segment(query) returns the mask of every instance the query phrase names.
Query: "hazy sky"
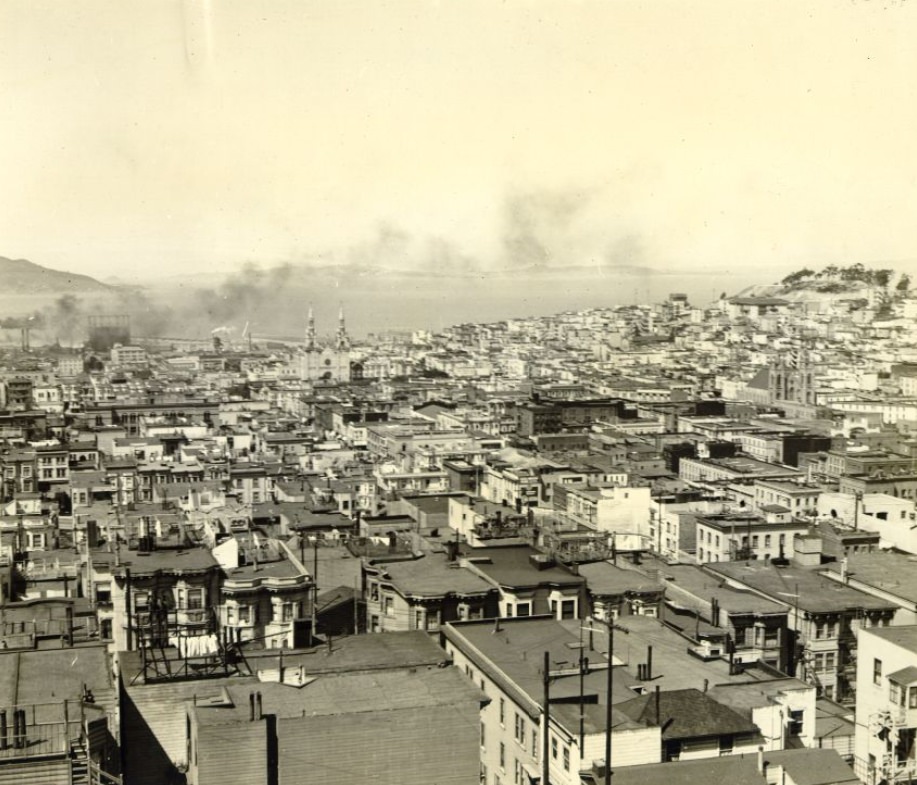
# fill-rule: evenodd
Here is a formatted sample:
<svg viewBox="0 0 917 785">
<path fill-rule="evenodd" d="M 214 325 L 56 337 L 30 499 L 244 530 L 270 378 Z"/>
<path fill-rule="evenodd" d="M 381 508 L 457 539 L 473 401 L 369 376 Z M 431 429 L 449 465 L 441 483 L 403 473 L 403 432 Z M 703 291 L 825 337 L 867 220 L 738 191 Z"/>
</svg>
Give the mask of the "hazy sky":
<svg viewBox="0 0 917 785">
<path fill-rule="evenodd" d="M 142 276 L 223 269 L 248 260 L 266 265 L 321 257 L 405 266 L 468 260 L 470 264 L 635 264 L 661 268 L 772 269 L 811 264 L 917 260 L 917 1 L 673 0 L 386 2 L 382 0 L 190 0 L 182 2 L 0 0 L 0 254 L 95 275 Z"/>
</svg>

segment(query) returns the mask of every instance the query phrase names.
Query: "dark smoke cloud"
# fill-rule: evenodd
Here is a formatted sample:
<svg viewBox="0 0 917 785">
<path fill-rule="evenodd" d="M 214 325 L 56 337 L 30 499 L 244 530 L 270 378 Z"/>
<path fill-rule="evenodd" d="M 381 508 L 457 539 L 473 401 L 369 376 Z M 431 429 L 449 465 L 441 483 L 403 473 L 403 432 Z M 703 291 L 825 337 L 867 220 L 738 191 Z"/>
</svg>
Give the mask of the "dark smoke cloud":
<svg viewBox="0 0 917 785">
<path fill-rule="evenodd" d="M 75 295 L 67 293 L 57 298 L 53 304 L 45 308 L 36 315 L 34 321 L 44 332 L 48 341 L 67 346 L 80 345 L 86 336 L 86 313 L 80 298 Z"/>
<path fill-rule="evenodd" d="M 509 266 L 542 268 L 564 261 L 561 257 L 567 250 L 563 241 L 572 239 L 574 225 L 577 219 L 588 206 L 592 198 L 591 192 L 586 190 L 544 191 L 514 194 L 507 198 L 504 209 L 504 225 L 503 250 Z"/>
<path fill-rule="evenodd" d="M 266 310 L 277 306 L 293 277 L 294 268 L 289 263 L 263 271 L 256 265 L 249 263 L 237 274 L 232 276 L 213 290 L 201 289 L 195 294 L 194 312 L 183 316 L 183 321 L 195 316 L 201 316 L 218 326 L 230 321 L 246 320 L 250 321 L 263 315 Z"/>
</svg>

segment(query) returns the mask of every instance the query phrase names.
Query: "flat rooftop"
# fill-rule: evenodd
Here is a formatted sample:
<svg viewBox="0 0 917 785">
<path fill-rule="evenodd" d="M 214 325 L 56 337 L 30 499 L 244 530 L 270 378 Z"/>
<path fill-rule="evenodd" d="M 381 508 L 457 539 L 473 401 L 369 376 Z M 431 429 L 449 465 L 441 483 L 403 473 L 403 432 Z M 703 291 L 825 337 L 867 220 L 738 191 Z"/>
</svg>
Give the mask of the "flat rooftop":
<svg viewBox="0 0 917 785">
<path fill-rule="evenodd" d="M 530 555 L 542 556 L 542 552 L 527 546 L 513 546 L 511 547 L 477 548 L 462 547 L 462 554 L 480 573 L 501 586 L 516 587 L 524 586 L 529 587 L 548 584 L 555 585 L 576 585 L 584 583 L 584 577 L 574 575 L 558 566 L 539 569 L 530 562 Z"/>
<path fill-rule="evenodd" d="M 584 693 L 605 705 L 608 639 L 603 622 L 593 622 L 593 633 L 589 634 L 589 622 L 580 620 L 559 621 L 547 616 L 500 619 L 498 627 L 494 621 L 457 622 L 446 625 L 444 637 L 472 647 L 517 688 L 533 703 L 540 704 L 543 689 L 541 670 L 544 654 L 548 651 L 552 675 L 551 696 L 572 698 L 579 695 L 578 665 L 581 646 L 591 668 L 584 681 Z M 636 698 L 640 690 L 651 690 L 658 684 L 663 690 L 702 689 L 705 681 L 711 684 L 748 682 L 761 677 L 762 672 L 752 668 L 740 675 L 730 675 L 728 663 L 722 660 L 703 661 L 686 653 L 691 642 L 651 617 L 630 616 L 620 622 L 630 632 L 616 631 L 614 643 L 614 672 L 612 704 Z M 647 682 L 637 679 L 638 665 L 647 662 L 647 649 L 651 644 L 653 648 L 653 678 Z M 494 680 L 496 673 L 487 674 Z"/>
<path fill-rule="evenodd" d="M 113 567 L 112 572 L 123 576 L 125 569 L 130 568 L 133 578 L 158 572 L 177 574 L 206 572 L 208 570 L 218 568 L 218 563 L 209 550 L 197 547 L 189 547 L 181 549 L 155 549 L 146 553 L 124 550 L 120 551 L 121 567 Z"/>
<path fill-rule="evenodd" d="M 771 681 L 764 681 L 718 685 L 709 690 L 709 695 L 718 702 L 751 719 L 753 709 L 772 704 L 774 698 L 789 692 L 804 690 L 815 690 L 813 686 L 792 677 L 776 678 Z"/>
<path fill-rule="evenodd" d="M 305 711 L 311 716 L 324 716 L 435 707 L 451 709 L 462 703 L 484 703 L 488 698 L 456 669 L 428 666 L 423 668 L 391 670 L 371 673 L 343 673 L 319 676 L 301 687 L 269 682 L 258 683 L 256 690 L 262 694 L 263 712 L 275 714 L 281 719 L 302 717 Z M 255 689 L 254 685 L 230 684 L 221 688 L 219 696 L 228 696 L 230 702 L 215 706 L 208 706 L 206 697 L 194 708 L 200 723 L 218 725 L 249 721 L 250 709 L 249 694 Z"/>
<path fill-rule="evenodd" d="M 494 590 L 493 586 L 478 575 L 456 562 L 449 562 L 441 554 L 431 554 L 416 560 L 384 563 L 376 566 L 393 584 L 403 595 L 417 597 L 439 597 L 451 594 L 485 594 Z"/>
<path fill-rule="evenodd" d="M 889 551 L 876 551 L 869 553 L 852 554 L 848 556 L 848 577 L 855 582 L 879 589 L 909 602 L 917 603 L 917 557 Z M 839 576 L 841 571 L 841 565 L 838 561 L 827 565 L 825 572 L 830 572 Z"/>
<path fill-rule="evenodd" d="M 661 592 L 663 587 L 660 582 L 634 570 L 623 569 L 607 561 L 579 565 L 579 575 L 585 578 L 590 592 L 599 595 L 616 595 L 627 591 L 636 592 Z"/>
<path fill-rule="evenodd" d="M 766 785 L 766 777 L 757 771 L 757 759 L 755 755 L 730 755 L 718 758 L 680 761 L 674 765 L 670 762 L 644 765 L 617 767 L 613 767 L 613 780 L 616 785 L 708 785 L 723 783 L 731 785 Z M 604 777 L 600 776 L 584 775 L 583 781 L 601 785 Z"/>
<path fill-rule="evenodd" d="M 792 566 L 781 567 L 755 562 L 718 562 L 704 567 L 713 573 L 722 575 L 730 580 L 736 581 L 765 594 L 776 602 L 785 603 L 787 607 L 797 607 L 804 611 L 819 613 L 845 611 L 855 609 L 877 610 L 894 609 L 895 605 L 877 598 L 867 593 L 832 580 L 814 571 Z"/>
<path fill-rule="evenodd" d="M 870 628 L 864 631 L 869 634 L 874 635 L 888 642 L 915 653 L 917 653 L 917 625 L 910 625 L 898 627 L 886 627 L 882 628 L 876 627 Z"/>
<path fill-rule="evenodd" d="M 64 700 L 81 700 L 84 684 L 91 690 L 99 703 L 110 704 L 116 701 L 108 661 L 107 650 L 104 645 L 94 645 L 42 650 L 0 652 L 0 706 L 43 704 L 54 704 Z M 50 721 L 58 720 L 56 714 Z"/>
<path fill-rule="evenodd" d="M 787 612 L 786 606 L 772 601 L 750 591 L 730 586 L 722 579 L 714 576 L 695 565 L 668 565 L 660 568 L 660 576 L 665 580 L 667 592 L 671 584 L 677 590 L 681 589 L 705 603 L 715 598 L 721 608 L 730 613 L 778 614 Z"/>
</svg>

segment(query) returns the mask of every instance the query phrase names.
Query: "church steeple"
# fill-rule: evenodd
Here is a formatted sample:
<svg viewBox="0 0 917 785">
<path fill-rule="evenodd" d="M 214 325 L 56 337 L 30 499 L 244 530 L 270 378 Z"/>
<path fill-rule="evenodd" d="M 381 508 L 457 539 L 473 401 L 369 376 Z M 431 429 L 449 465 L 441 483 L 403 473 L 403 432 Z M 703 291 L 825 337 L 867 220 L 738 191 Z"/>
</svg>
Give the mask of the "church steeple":
<svg viewBox="0 0 917 785">
<path fill-rule="evenodd" d="M 344 312 L 343 305 L 341 305 L 339 311 L 339 323 L 337 333 L 337 348 L 340 350 L 344 350 L 348 349 L 350 345 L 350 341 L 346 331 Z"/>
<path fill-rule="evenodd" d="M 305 341 L 307 351 L 314 351 L 316 348 L 316 340 L 315 323 L 313 311 L 311 303 L 308 310 L 308 320 Z"/>
</svg>

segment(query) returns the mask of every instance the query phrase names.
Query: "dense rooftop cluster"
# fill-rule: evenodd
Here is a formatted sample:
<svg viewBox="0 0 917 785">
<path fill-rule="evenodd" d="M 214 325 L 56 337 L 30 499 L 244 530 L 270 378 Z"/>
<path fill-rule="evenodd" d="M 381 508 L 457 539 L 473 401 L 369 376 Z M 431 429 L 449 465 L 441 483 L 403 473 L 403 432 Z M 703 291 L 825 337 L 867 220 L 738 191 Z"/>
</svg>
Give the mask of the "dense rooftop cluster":
<svg viewBox="0 0 917 785">
<path fill-rule="evenodd" d="M 341 314 L 334 337 L 322 339 L 309 312 L 302 341 L 233 340 L 225 329 L 208 342 L 152 338 L 131 342 L 129 319 L 98 320 L 84 348 L 44 347 L 19 324 L 0 328 L 0 577 L 0 781 L 99 783 L 351 782 L 585 785 L 614 782 L 898 782 L 917 775 L 917 536 L 917 301 L 885 276 L 844 274 L 842 295 L 821 285 L 834 279 L 803 271 L 778 290 L 753 290 L 700 309 L 676 293 L 664 302 L 352 339 Z"/>
</svg>

